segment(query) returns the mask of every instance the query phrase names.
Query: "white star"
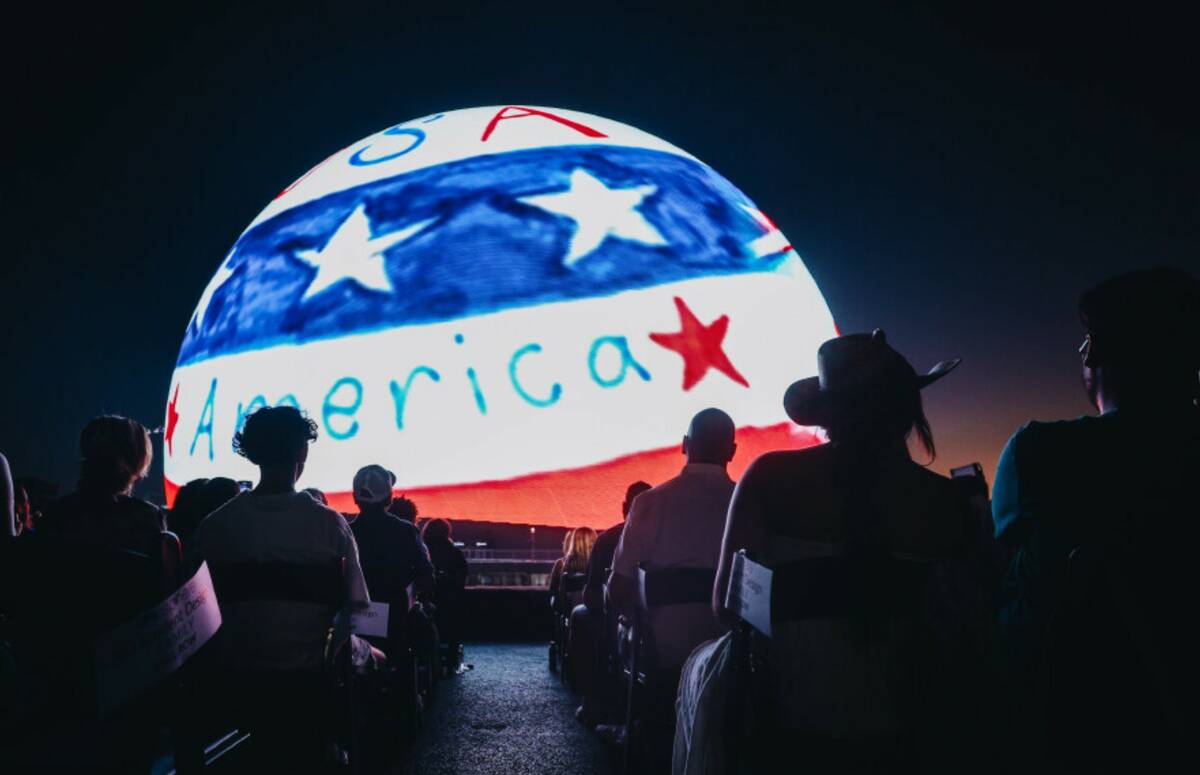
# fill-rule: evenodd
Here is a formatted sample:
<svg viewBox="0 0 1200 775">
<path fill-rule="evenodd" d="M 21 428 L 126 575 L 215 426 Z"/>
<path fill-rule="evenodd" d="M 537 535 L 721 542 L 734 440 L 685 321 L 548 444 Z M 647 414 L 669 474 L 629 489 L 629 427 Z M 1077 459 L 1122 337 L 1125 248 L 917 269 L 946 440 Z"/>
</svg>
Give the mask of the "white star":
<svg viewBox="0 0 1200 775">
<path fill-rule="evenodd" d="M 436 219 L 427 219 L 383 235 L 373 236 L 364 205 L 360 204 L 339 226 L 334 234 L 322 248 L 296 251 L 295 257 L 317 269 L 317 273 L 308 286 L 301 300 L 306 300 L 344 279 L 349 279 L 367 289 L 390 293 L 394 290 L 385 268 L 384 252 L 422 230 Z"/>
<path fill-rule="evenodd" d="M 229 260 L 232 255 L 232 249 L 223 260 L 216 273 L 207 285 L 200 298 L 193 316 L 193 321 L 198 329 L 203 323 L 205 315 L 215 293 L 232 275 L 234 271 L 229 265 Z"/>
<path fill-rule="evenodd" d="M 645 185 L 621 189 L 612 189 L 580 167 L 571 173 L 569 188 L 562 192 L 521 197 L 519 201 L 568 217 L 577 223 L 563 264 L 569 267 L 599 247 L 606 237 L 611 236 L 650 245 L 665 245 L 669 244 L 659 231 L 636 209 L 645 198 L 655 193 L 657 186 Z"/>
</svg>

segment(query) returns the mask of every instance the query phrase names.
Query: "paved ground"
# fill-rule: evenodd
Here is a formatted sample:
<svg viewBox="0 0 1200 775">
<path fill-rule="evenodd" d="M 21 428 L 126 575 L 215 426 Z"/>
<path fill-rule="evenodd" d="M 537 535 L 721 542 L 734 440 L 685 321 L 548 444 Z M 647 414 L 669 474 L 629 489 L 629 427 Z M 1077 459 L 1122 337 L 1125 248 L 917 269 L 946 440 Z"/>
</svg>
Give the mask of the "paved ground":
<svg viewBox="0 0 1200 775">
<path fill-rule="evenodd" d="M 543 644 L 468 644 L 465 661 L 475 665 L 473 672 L 438 683 L 436 698 L 406 770 L 413 775 L 598 775 L 611 775 L 615 772 L 614 759 L 597 738 L 574 719 L 576 700 L 547 669 L 547 645 Z"/>
</svg>

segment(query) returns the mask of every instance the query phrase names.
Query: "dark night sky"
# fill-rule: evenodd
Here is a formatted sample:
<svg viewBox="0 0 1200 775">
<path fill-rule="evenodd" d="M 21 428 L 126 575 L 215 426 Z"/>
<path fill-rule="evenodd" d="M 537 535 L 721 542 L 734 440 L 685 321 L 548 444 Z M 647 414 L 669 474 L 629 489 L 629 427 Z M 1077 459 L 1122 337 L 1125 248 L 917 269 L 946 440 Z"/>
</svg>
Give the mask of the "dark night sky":
<svg viewBox="0 0 1200 775">
<path fill-rule="evenodd" d="M 941 452 L 938 469 L 979 459 L 990 472 L 1006 437 L 1025 419 L 1073 416 L 1086 411 L 1077 375 L 1075 299 L 1083 288 L 1119 270 L 1162 263 L 1200 267 L 1199 160 L 1192 25 L 1139 7 L 1107 12 L 998 5 L 996 10 L 853 5 L 832 15 L 790 4 L 778 11 L 731 3 L 724 9 L 617 11 L 600 2 L 568 15 L 514 2 L 426 10 L 410 4 L 343 3 L 303 12 L 297 3 L 247 10 L 162 3 L 121 12 L 110 6 L 79 19 L 55 4 L 23 24 L 7 24 L 4 218 L 11 243 L 1 271 L 6 372 L 0 392 L 0 446 L 18 472 L 71 481 L 78 430 L 90 415 L 109 410 L 159 424 L 178 347 L 196 300 L 230 244 L 277 191 L 334 150 L 399 121 L 452 108 L 501 103 L 536 104 L 584 110 L 635 125 L 687 149 L 733 181 L 775 219 L 807 262 L 844 332 L 882 327 L 920 369 L 953 354 L 966 358 L 958 374 L 927 392 L 927 405 Z"/>
</svg>

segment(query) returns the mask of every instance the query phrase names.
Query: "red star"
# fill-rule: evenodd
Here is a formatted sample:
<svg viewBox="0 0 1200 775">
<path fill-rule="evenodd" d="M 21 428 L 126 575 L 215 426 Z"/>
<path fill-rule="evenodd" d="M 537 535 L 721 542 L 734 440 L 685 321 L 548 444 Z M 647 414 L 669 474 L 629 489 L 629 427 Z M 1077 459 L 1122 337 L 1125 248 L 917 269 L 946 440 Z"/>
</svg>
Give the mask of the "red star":
<svg viewBox="0 0 1200 775">
<path fill-rule="evenodd" d="M 656 343 L 681 355 L 684 361 L 683 390 L 688 391 L 701 380 L 710 368 L 718 370 L 739 384 L 749 388 L 749 383 L 735 368 L 721 347 L 728 329 L 729 319 L 726 314 L 706 326 L 700 322 L 681 298 L 675 296 L 674 301 L 680 316 L 681 330 L 676 333 L 652 333 L 648 336 Z"/>
<path fill-rule="evenodd" d="M 180 416 L 176 410 L 176 406 L 179 394 L 180 385 L 177 383 L 172 400 L 168 403 L 167 423 L 164 437 L 167 443 L 169 454 L 173 454 L 173 436 Z"/>
</svg>

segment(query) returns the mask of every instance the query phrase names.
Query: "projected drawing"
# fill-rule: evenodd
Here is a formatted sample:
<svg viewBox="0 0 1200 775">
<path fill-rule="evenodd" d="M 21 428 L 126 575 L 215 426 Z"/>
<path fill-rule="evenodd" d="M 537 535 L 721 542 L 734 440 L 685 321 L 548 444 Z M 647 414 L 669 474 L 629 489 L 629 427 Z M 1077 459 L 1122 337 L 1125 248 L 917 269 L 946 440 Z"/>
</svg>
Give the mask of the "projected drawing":
<svg viewBox="0 0 1200 775">
<path fill-rule="evenodd" d="M 252 477 L 252 467 L 232 452 L 231 439 L 247 414 L 266 404 L 294 403 L 319 422 L 322 438 L 312 449 L 302 484 L 327 490 L 336 506 L 351 509 L 348 491 L 356 468 L 377 461 L 397 473 L 399 490 L 419 499 L 423 512 L 455 518 L 601 527 L 612 523 L 626 486 L 632 480 L 662 481 L 678 472 L 678 443 L 691 414 L 709 405 L 724 408 L 740 425 L 734 475 L 763 450 L 812 444 L 810 433 L 785 422 L 780 400 L 788 383 L 812 371 L 816 347 L 835 332 L 829 310 L 800 259 L 779 230 L 739 190 L 702 162 L 658 138 L 617 122 L 573 111 L 513 105 L 450 111 L 392 127 L 335 154 L 282 192 L 241 235 L 202 294 L 183 341 L 167 406 L 165 467 L 168 493 L 192 478 L 219 474 Z"/>
</svg>

